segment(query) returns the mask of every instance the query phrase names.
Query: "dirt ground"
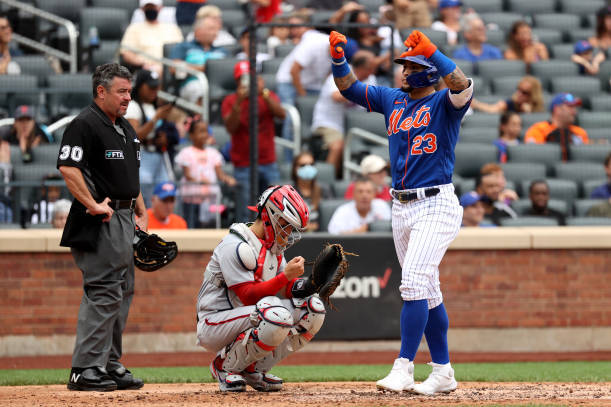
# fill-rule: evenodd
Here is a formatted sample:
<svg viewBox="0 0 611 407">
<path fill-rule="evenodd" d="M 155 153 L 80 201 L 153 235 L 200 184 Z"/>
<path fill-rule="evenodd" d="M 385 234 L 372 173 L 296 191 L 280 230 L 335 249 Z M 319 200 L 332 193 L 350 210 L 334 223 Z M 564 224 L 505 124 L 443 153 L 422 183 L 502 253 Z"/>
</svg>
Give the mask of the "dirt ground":
<svg viewBox="0 0 611 407">
<path fill-rule="evenodd" d="M 340 407 L 357 406 L 395 406 L 418 405 L 436 406 L 471 405 L 480 406 L 509 404 L 513 405 L 538 404 L 565 406 L 611 406 L 611 383 L 492 383 L 462 382 L 456 391 L 450 394 L 431 397 L 414 395 L 409 393 L 396 394 L 378 392 L 372 382 L 287 383 L 282 391 L 274 393 L 261 393 L 250 389 L 244 393 L 228 394 L 220 393 L 216 384 L 148 384 L 140 390 L 118 391 L 107 393 L 85 392 L 69 392 L 64 385 L 17 387 L 0 387 L 0 406 L 67 406 L 71 407 L 117 405 L 142 406 L 186 406 L 236 406 L 244 407 L 265 405 L 266 407 L 303 406 L 321 407 L 326 406 Z"/>
</svg>

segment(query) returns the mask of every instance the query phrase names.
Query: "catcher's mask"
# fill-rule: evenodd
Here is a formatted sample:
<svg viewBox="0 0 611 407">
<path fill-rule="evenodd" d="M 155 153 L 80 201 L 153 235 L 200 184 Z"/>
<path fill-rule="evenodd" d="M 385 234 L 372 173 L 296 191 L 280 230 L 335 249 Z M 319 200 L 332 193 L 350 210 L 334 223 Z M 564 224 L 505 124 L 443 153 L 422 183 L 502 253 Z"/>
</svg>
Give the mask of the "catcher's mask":
<svg viewBox="0 0 611 407">
<path fill-rule="evenodd" d="M 309 219 L 309 210 L 307 205 L 298 192 L 290 185 L 274 186 L 270 187 L 263 192 L 257 204 L 257 210 L 264 224 L 264 246 L 277 256 L 301 239 L 301 234 L 305 229 Z"/>
<path fill-rule="evenodd" d="M 171 241 L 166 241 L 155 234 L 149 234 L 137 228 L 135 234 L 133 246 L 134 250 L 134 262 L 135 266 L 144 271 L 149 272 L 155 271 L 168 264 L 176 258 L 178 252 L 176 243 Z"/>
<path fill-rule="evenodd" d="M 440 80 L 440 76 L 436 67 L 434 66 L 422 55 L 410 56 L 405 55 L 406 51 L 393 61 L 403 66 L 406 61 L 410 61 L 426 67 L 426 69 L 420 72 L 412 73 L 406 77 L 406 81 L 411 88 L 421 88 L 434 85 Z"/>
</svg>

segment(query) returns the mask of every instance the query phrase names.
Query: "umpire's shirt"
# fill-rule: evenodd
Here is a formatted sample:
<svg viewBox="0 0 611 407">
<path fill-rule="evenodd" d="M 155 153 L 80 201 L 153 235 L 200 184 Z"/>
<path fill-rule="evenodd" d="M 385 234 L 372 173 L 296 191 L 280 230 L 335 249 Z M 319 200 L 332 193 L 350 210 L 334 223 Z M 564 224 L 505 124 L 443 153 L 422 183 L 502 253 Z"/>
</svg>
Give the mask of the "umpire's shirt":
<svg viewBox="0 0 611 407">
<path fill-rule="evenodd" d="M 80 169 L 90 192 L 96 201 L 101 202 L 106 196 L 113 200 L 128 200 L 137 198 L 140 192 L 139 177 L 140 155 L 140 143 L 134 130 L 125 118 L 118 116 L 114 125 L 106 114 L 94 102 L 86 108 L 69 124 L 64 133 L 56 167 L 65 166 L 76 167 Z M 95 249 L 83 243 L 83 236 L 74 238 L 80 233 L 87 233 L 83 220 L 90 215 L 85 215 L 85 208 L 78 200 L 74 199 L 64 232 L 61 245 L 89 250 Z M 95 242 L 95 236 L 90 236 L 91 241 Z"/>
</svg>

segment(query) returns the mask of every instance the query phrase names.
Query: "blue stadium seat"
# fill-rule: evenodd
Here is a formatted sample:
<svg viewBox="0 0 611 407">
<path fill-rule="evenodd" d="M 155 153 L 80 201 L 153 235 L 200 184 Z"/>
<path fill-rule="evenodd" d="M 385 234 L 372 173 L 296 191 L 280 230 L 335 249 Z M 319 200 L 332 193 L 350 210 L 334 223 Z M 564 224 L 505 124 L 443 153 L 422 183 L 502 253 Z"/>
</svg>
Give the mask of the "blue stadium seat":
<svg viewBox="0 0 611 407">
<path fill-rule="evenodd" d="M 329 222 L 333 214 L 337 208 L 348 201 L 347 200 L 336 198 L 338 199 L 328 199 L 322 200 L 319 204 L 319 231 L 323 232 L 327 232 Z"/>
<path fill-rule="evenodd" d="M 509 32 L 513 24 L 517 21 L 523 20 L 523 16 L 519 13 L 511 12 L 486 12 L 480 14 L 481 17 L 488 26 L 493 24 L 497 26 L 505 32 Z"/>
<path fill-rule="evenodd" d="M 577 76 L 563 76 L 550 79 L 551 89 L 552 93 L 567 92 L 582 98 L 586 98 L 601 93 L 601 85 L 599 80 L 593 77 Z"/>
<path fill-rule="evenodd" d="M 554 218 L 531 216 L 525 216 L 514 219 L 512 218 L 505 218 L 501 219 L 501 226 L 508 227 L 515 227 L 536 226 L 540 227 L 542 226 L 547 227 L 558 226 L 558 221 Z"/>
<path fill-rule="evenodd" d="M 478 175 L 482 166 L 487 163 L 496 162 L 498 154 L 496 146 L 477 143 L 464 143 L 457 143 L 455 150 L 455 172 L 462 177 L 474 177 Z"/>
<path fill-rule="evenodd" d="M 598 163 L 602 166 L 606 157 L 611 151 L 611 145 L 607 144 L 590 144 L 586 145 L 575 145 L 571 146 L 570 151 L 570 157 L 571 161 L 580 161 L 592 163 Z"/>
<path fill-rule="evenodd" d="M 551 174 L 553 165 L 561 160 L 561 150 L 559 144 L 518 144 L 520 145 L 508 146 L 508 161 L 513 163 L 517 162 L 538 163 L 546 165 L 548 174 Z"/>
<path fill-rule="evenodd" d="M 575 215 L 579 217 L 586 216 L 586 214 L 591 207 L 607 202 L 605 200 L 595 199 L 579 199 L 574 202 Z"/>
<path fill-rule="evenodd" d="M 511 203 L 511 206 L 518 215 L 521 216 L 525 214 L 532 206 L 532 202 L 529 198 L 524 198 L 518 200 Z M 569 207 L 565 201 L 561 200 L 553 199 L 548 200 L 548 207 L 557 211 L 561 213 L 566 216 L 569 215 Z M 528 191 L 523 195 L 526 197 L 528 196 Z"/>
<path fill-rule="evenodd" d="M 566 220 L 568 226 L 611 226 L 611 218 L 597 217 L 571 217 Z"/>
<path fill-rule="evenodd" d="M 473 127 L 481 128 L 498 129 L 498 126 L 500 118 L 500 114 L 496 114 L 480 113 L 479 112 L 468 116 L 463 119 L 462 126 L 464 129 L 469 128 L 475 128 Z"/>
<path fill-rule="evenodd" d="M 526 16 L 541 13 L 552 13 L 556 11 L 556 0 L 535 0 L 537 1 L 529 0 L 507 0 L 508 11 L 522 14 Z"/>
<path fill-rule="evenodd" d="M 471 8 L 478 13 L 491 12 L 497 12 L 503 10 L 503 0 L 463 0 L 463 6 L 467 8 Z"/>
</svg>

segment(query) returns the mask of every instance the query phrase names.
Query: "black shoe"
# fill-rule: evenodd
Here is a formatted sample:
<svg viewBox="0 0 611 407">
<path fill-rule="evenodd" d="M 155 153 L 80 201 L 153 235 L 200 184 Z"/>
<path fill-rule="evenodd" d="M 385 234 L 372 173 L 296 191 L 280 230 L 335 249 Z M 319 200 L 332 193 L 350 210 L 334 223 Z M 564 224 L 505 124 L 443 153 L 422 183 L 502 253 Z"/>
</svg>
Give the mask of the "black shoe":
<svg viewBox="0 0 611 407">
<path fill-rule="evenodd" d="M 121 367 L 117 369 L 108 373 L 110 377 L 116 384 L 118 390 L 127 390 L 138 389 L 142 388 L 144 384 L 142 380 L 137 378 L 134 378 L 131 372 L 124 367 Z"/>
<path fill-rule="evenodd" d="M 88 368 L 72 368 L 67 386 L 68 390 L 81 391 L 113 391 L 117 389 L 117 385 L 106 372 L 97 367 L 92 367 Z"/>
</svg>

